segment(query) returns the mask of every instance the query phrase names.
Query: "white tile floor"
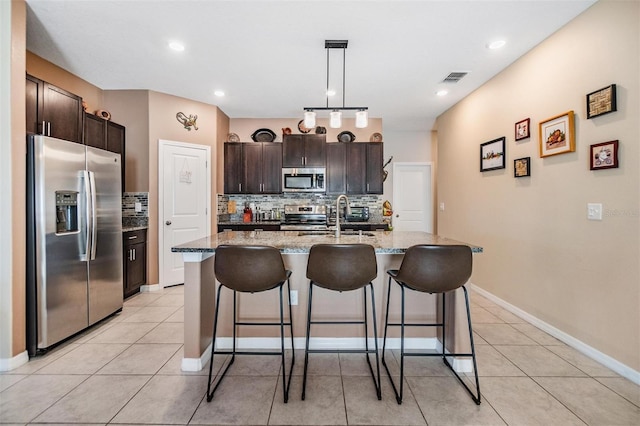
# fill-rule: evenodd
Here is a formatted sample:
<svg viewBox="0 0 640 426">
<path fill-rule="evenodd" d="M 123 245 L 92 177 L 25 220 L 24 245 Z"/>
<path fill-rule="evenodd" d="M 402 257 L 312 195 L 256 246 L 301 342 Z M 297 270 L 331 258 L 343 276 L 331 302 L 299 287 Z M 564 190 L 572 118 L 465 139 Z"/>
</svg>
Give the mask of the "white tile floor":
<svg viewBox="0 0 640 426">
<path fill-rule="evenodd" d="M 187 374 L 180 370 L 183 335 L 183 288 L 179 286 L 152 293 L 143 293 L 126 300 L 123 312 L 48 353 L 13 371 L 0 374 L 0 424 L 181 424 L 292 425 L 314 424 L 409 425 L 640 425 L 640 387 L 623 378 L 479 295 L 472 292 L 472 310 L 483 403 L 478 407 L 438 359 L 410 358 L 406 360 L 405 400 L 401 406 L 396 403 L 387 377 L 383 374 L 382 386 L 383 400 L 378 402 L 363 355 L 311 354 L 306 402 L 300 400 L 303 354 L 297 352 L 289 403 L 283 404 L 279 358 L 259 356 L 238 357 L 210 404 L 204 398 L 208 370 Z M 389 353 L 386 358 L 394 363 L 398 353 Z M 224 357 L 217 357 L 215 368 L 219 367 Z"/>
</svg>

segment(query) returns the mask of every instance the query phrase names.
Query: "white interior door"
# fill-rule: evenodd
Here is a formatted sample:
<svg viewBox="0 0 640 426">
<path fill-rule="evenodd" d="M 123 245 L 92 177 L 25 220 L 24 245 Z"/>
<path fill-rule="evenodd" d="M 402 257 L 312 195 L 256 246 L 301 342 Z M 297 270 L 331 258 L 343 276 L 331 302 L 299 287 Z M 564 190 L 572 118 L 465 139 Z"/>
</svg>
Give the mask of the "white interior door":
<svg viewBox="0 0 640 426">
<path fill-rule="evenodd" d="M 210 194 L 211 176 L 208 166 L 210 162 L 210 147 L 171 141 L 159 140 L 159 147 L 159 236 L 160 284 L 163 286 L 184 283 L 184 267 L 181 254 L 171 253 L 171 247 L 210 235 Z"/>
<path fill-rule="evenodd" d="M 432 169 L 431 163 L 393 163 L 393 224 L 394 230 L 403 231 L 416 231 L 433 232 Z"/>
</svg>

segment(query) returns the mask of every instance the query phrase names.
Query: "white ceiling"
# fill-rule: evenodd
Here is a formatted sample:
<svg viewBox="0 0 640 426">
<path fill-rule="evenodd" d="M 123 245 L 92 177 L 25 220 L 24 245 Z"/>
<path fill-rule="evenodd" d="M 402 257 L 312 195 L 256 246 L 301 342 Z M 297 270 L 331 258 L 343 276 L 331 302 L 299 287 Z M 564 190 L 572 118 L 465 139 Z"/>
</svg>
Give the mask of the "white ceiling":
<svg viewBox="0 0 640 426">
<path fill-rule="evenodd" d="M 346 52 L 346 106 L 368 106 L 370 116 L 383 118 L 385 131 L 425 131 L 432 128 L 435 118 L 593 4 L 596 0 L 536 1 L 513 0 L 507 1 L 405 1 L 235 0 L 182 1 L 174 0 L 28 0 L 27 49 L 103 89 L 148 89 L 217 105 L 231 118 L 272 118 L 301 117 L 303 106 L 326 106 L 327 51 L 324 47 L 324 39 L 345 39 L 350 42 Z M 331 80 L 342 86 L 342 50 L 331 50 Z M 468 71 L 468 75 L 456 85 L 441 82 L 452 71 Z M 506 47 L 495 51 L 487 49 L 486 44 L 497 39 L 507 40 Z M 181 41 L 187 49 L 179 53 L 166 47 L 173 40 Z M 441 88 L 449 89 L 446 97 L 437 97 L 434 93 Z M 343 104 L 340 90 L 336 100 L 330 100 L 330 106 Z M 227 94 L 220 99 L 212 93 L 219 89 Z"/>
</svg>

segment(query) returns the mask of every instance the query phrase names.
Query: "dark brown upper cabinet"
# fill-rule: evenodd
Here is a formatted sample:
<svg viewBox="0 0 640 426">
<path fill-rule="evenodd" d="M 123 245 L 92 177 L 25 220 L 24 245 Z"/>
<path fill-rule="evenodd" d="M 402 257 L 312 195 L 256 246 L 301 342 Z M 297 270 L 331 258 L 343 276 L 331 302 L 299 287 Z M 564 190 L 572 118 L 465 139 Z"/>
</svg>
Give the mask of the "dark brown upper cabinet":
<svg viewBox="0 0 640 426">
<path fill-rule="evenodd" d="M 27 74 L 26 79 L 26 122 L 27 132 L 31 134 L 40 134 L 70 141 L 82 143 L 83 127 L 83 121 L 82 98 L 78 96 Z"/>
<path fill-rule="evenodd" d="M 282 144 L 270 142 L 256 142 L 252 143 L 224 143 L 224 193 L 229 194 L 237 194 L 241 193 L 254 194 L 273 194 L 281 192 Z"/>
<path fill-rule="evenodd" d="M 293 135 L 283 135 L 283 161 L 282 166 L 286 168 L 300 168 L 325 167 L 325 155 L 326 135 L 308 134 L 297 134 Z"/>
<path fill-rule="evenodd" d="M 382 180 L 383 176 L 382 166 L 383 162 L 383 143 L 329 143 L 326 148 L 327 168 L 327 194 L 382 194 L 383 190 Z"/>
</svg>

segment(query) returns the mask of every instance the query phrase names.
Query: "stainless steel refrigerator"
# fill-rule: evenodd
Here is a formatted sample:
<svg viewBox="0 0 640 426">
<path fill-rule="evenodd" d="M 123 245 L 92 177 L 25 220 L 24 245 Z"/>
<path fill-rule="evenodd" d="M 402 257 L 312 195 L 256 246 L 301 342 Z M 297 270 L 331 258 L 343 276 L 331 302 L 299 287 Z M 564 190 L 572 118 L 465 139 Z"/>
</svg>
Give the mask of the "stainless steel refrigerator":
<svg viewBox="0 0 640 426">
<path fill-rule="evenodd" d="M 122 309 L 123 299 L 122 227 L 121 196 L 121 159 L 119 154 L 71 142 L 38 135 L 28 137 L 27 164 L 27 343 L 29 355 L 33 356 Z"/>
</svg>

